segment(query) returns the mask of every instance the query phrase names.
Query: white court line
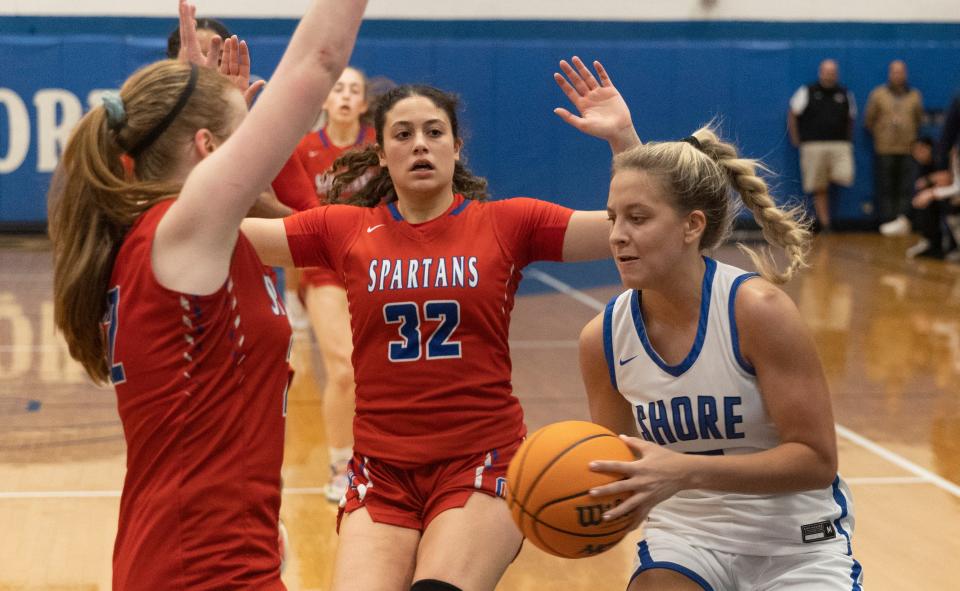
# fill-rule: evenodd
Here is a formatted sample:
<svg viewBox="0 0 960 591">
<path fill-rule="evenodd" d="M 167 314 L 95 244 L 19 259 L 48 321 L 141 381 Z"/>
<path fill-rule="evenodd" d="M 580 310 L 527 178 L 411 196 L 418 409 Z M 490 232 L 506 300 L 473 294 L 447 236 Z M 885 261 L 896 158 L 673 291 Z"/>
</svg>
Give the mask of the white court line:
<svg viewBox="0 0 960 591">
<path fill-rule="evenodd" d="M 960 486 L 924 468 L 841 425 L 837 424 L 836 428 L 838 435 L 892 463 L 900 467 L 926 482 L 935 486 L 955 496 L 960 498 Z M 589 295 L 552 276 L 537 269 L 528 269 L 525 274 L 565 294 L 595 310 L 602 311 L 605 307 L 604 303 Z"/>
<path fill-rule="evenodd" d="M 91 490 L 68 490 L 64 491 L 8 491 L 0 492 L 0 500 L 7 499 L 48 499 L 71 498 L 116 498 L 120 497 L 120 491 L 116 490 L 103 490 L 99 491 Z"/>
<path fill-rule="evenodd" d="M 64 341 L 63 346 L 51 345 L 8 345 L 0 346 L 0 353 L 27 352 L 58 351 L 66 347 L 66 343 Z"/>
<path fill-rule="evenodd" d="M 122 495 L 120 490 L 66 490 L 62 491 L 0 491 L 0 500 L 55 499 L 93 499 L 118 498 Z M 920 477 L 865 477 L 844 479 L 849 485 L 868 485 L 872 486 L 883 485 L 930 484 L 928 479 Z M 282 494 L 288 496 L 317 496 L 326 494 L 325 487 L 289 487 L 283 489 Z"/>
<path fill-rule="evenodd" d="M 855 444 L 877 455 L 959 498 L 960 498 L 960 486 L 918 465 L 841 425 L 837 424 L 836 427 L 838 434 Z"/>
<path fill-rule="evenodd" d="M 926 478 L 911 476 L 906 476 L 904 477 L 856 477 L 844 479 L 847 484 L 854 485 L 891 485 L 914 484 L 931 484 Z"/>
<path fill-rule="evenodd" d="M 525 274 L 570 297 L 597 311 L 603 311 L 605 307 L 604 303 L 589 295 L 538 269 L 532 268 L 525 270 Z"/>
<path fill-rule="evenodd" d="M 0 500 L 7 499 L 49 499 L 72 498 L 119 498 L 122 491 L 116 490 L 68 490 L 66 491 L 0 491 Z M 282 490 L 283 495 L 322 495 L 326 492 L 324 487 L 287 487 Z"/>
</svg>

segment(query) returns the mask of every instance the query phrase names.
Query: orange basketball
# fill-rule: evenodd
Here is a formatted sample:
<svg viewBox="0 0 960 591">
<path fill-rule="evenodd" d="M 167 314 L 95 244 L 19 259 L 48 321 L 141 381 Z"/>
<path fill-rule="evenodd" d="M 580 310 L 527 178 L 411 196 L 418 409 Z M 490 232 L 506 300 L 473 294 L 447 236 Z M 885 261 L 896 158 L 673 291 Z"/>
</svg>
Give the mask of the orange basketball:
<svg viewBox="0 0 960 591">
<path fill-rule="evenodd" d="M 591 460 L 633 461 L 634 455 L 624 442 L 607 428 L 585 421 L 565 421 L 546 426 L 529 435 L 510 463 L 507 474 L 507 500 L 513 519 L 526 538 L 539 548 L 551 554 L 568 558 L 580 558 L 598 554 L 612 547 L 624 537 L 632 525 L 633 515 L 629 514 L 610 522 L 601 521 L 603 513 L 628 499 L 629 493 L 593 498 L 588 493 L 592 488 L 618 480 L 616 475 L 593 472 L 587 467 Z"/>
</svg>

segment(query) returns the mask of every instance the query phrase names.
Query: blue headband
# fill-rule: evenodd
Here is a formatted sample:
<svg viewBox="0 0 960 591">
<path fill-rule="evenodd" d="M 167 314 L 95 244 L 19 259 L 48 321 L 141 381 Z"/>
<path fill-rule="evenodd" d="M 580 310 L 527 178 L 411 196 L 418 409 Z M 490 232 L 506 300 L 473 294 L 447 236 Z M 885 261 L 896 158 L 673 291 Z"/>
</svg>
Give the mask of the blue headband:
<svg viewBox="0 0 960 591">
<path fill-rule="evenodd" d="M 117 92 L 109 91 L 102 94 L 102 101 L 107 117 L 107 123 L 109 128 L 115 132 L 122 128 L 126 121 L 126 114 L 124 104 L 120 95 Z"/>
</svg>

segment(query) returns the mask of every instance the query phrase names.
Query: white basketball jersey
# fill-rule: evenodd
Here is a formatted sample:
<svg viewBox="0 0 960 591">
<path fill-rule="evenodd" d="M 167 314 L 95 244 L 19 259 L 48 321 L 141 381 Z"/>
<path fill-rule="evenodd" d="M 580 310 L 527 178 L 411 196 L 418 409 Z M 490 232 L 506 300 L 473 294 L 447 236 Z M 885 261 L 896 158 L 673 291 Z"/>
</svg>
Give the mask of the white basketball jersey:
<svg viewBox="0 0 960 591">
<path fill-rule="evenodd" d="M 699 325 L 693 347 L 682 362 L 671 367 L 654 350 L 646 334 L 640 304 L 642 293 L 631 289 L 612 299 L 604 312 L 604 348 L 613 386 L 630 402 L 641 437 L 677 452 L 718 455 L 754 453 L 775 447 L 780 443 L 778 431 L 767 412 L 752 368 L 740 354 L 734 312 L 735 295 L 742 282 L 756 275 L 705 257 L 706 269 L 703 279 Z M 752 495 L 699 490 L 685 490 L 655 507 L 645 528 L 661 528 L 682 535 L 696 545 L 727 552 L 760 555 L 778 555 L 821 550 L 828 545 L 849 554 L 853 520 L 850 492 L 838 474 L 831 487 L 798 493 Z"/>
</svg>

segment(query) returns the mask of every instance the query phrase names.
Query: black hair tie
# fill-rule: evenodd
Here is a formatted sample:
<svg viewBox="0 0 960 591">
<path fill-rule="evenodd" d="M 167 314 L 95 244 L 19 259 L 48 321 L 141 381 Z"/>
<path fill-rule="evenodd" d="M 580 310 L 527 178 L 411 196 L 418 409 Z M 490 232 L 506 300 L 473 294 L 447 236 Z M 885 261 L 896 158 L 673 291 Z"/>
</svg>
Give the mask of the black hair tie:
<svg viewBox="0 0 960 591">
<path fill-rule="evenodd" d="M 130 156 L 136 158 L 147 148 L 155 142 L 169 127 L 185 107 L 196 87 L 198 78 L 198 66 L 192 63 L 189 79 L 177 102 L 169 113 L 149 132 L 133 147 L 126 151 Z"/>
<path fill-rule="evenodd" d="M 690 144 L 695 148 L 700 151 L 702 151 L 702 146 L 699 140 L 695 137 L 691 135 L 687 137 L 680 140 L 679 141 Z"/>
</svg>

